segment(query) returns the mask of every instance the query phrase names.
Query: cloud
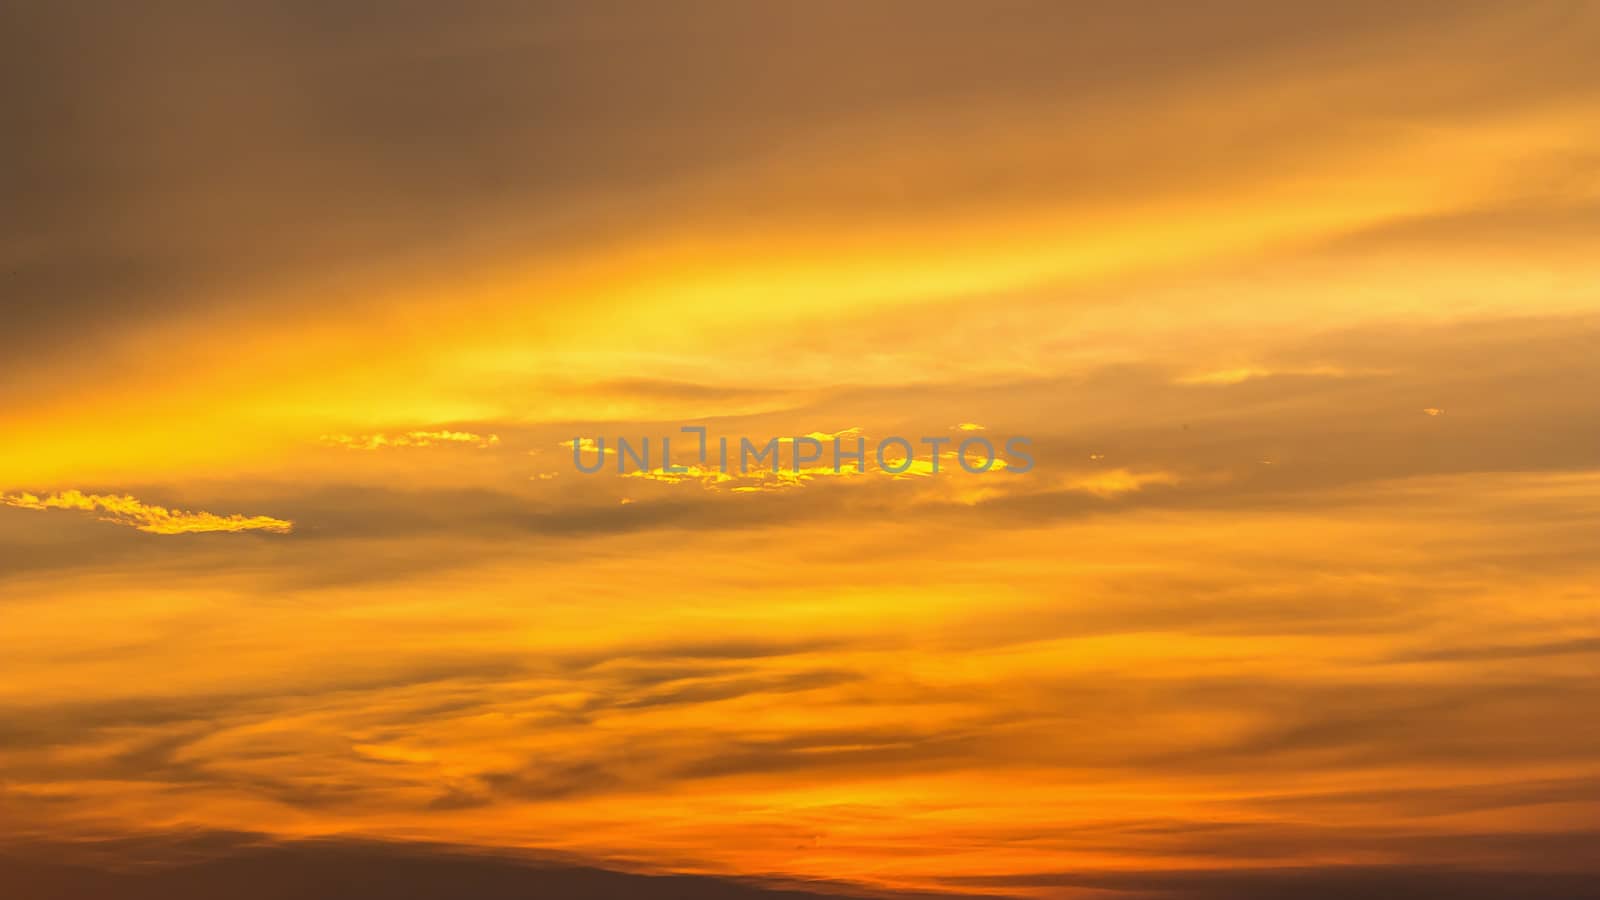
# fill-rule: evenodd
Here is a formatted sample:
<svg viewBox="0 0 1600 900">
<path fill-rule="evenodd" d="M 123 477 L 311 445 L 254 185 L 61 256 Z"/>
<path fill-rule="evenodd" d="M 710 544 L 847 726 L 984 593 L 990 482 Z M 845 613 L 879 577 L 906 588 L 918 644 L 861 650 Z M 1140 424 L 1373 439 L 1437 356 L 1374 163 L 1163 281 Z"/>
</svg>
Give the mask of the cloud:
<svg viewBox="0 0 1600 900">
<path fill-rule="evenodd" d="M 386 434 L 380 433 L 355 435 L 345 434 L 324 434 L 318 439 L 323 443 L 357 450 L 376 450 L 386 448 L 420 448 L 443 444 L 471 444 L 482 450 L 496 446 L 501 442 L 496 434 L 482 435 L 476 433 L 445 430 L 433 431 L 417 430 L 398 434 Z"/>
<path fill-rule="evenodd" d="M 948 884 L 1006 892 L 1079 889 L 1100 896 L 1136 898 L 1140 900 L 1342 900 L 1349 897 L 1405 897 L 1420 900 L 1498 900 L 1509 896 L 1533 900 L 1589 900 L 1600 897 L 1600 888 L 1593 873 L 1526 871 L 1398 864 L 1387 866 L 1346 865 L 1248 868 L 1038 873 L 989 878 L 949 878 Z"/>
<path fill-rule="evenodd" d="M 579 451 L 613 455 L 617 452 L 615 446 L 607 447 L 602 446 L 603 439 L 585 438 L 570 439 L 560 442 L 559 446 L 572 451 L 575 446 Z"/>
<path fill-rule="evenodd" d="M 25 854 L 0 857 L 0 881 L 24 886 L 30 897 L 114 897 L 135 899 L 196 900 L 224 895 L 249 900 L 294 896 L 316 900 L 347 897 L 355 884 L 364 896 L 452 899 L 466 895 L 483 900 L 510 900 L 536 896 L 579 898 L 628 897 L 643 900 L 822 900 L 839 897 L 836 885 L 820 883 L 823 894 L 743 879 L 688 875 L 646 875 L 585 866 L 559 855 L 411 843 L 347 840 L 278 841 L 262 834 L 201 832 L 139 841 L 113 841 L 79 845 L 63 842 L 32 844 Z M 129 867 L 130 859 L 158 864 Z"/>
<path fill-rule="evenodd" d="M 1349 377 L 1356 374 L 1377 374 L 1352 371 L 1338 366 L 1317 366 L 1277 368 L 1253 365 L 1226 369 L 1197 372 L 1177 377 L 1173 382 L 1180 385 L 1232 385 L 1255 379 L 1290 376 L 1336 378 Z"/>
<path fill-rule="evenodd" d="M 1433 648 L 1399 654 L 1391 659 L 1395 662 L 1476 662 L 1502 660 L 1520 660 L 1569 655 L 1600 657 L 1600 637 L 1584 636 L 1574 638 L 1525 644 L 1490 644 Z"/>
<path fill-rule="evenodd" d="M 91 512 L 98 520 L 128 526 L 148 533 L 168 535 L 215 532 L 263 531 L 286 534 L 294 530 L 292 521 L 265 516 L 226 515 L 173 509 L 144 503 L 129 495 L 86 494 L 76 489 L 41 496 L 26 492 L 0 495 L 0 504 L 19 508 L 37 510 L 61 509 Z"/>
<path fill-rule="evenodd" d="M 1578 251 L 1600 206 L 1499 215 L 1510 192 L 1592 193 L 1593 169 L 1549 165 L 1590 142 L 1593 14 L 1470 4 L 1397 13 L 1384 3 L 1175 5 L 1155 19 L 1030 3 L 995 11 L 939 2 L 785 12 L 737 2 L 619 17 L 604 8 L 394 5 L 378 18 L 315 2 L 231 7 L 180 0 L 152 11 L 28 9 L 0 37 L 0 154 L 16 214 L 0 225 L 7 347 L 0 384 L 10 485 L 103 486 L 201 509 L 272 511 L 278 520 L 162 510 L 125 497 L 15 496 L 1 519 L 0 829 L 152 828 L 164 821 L 559 846 L 664 866 L 861 879 L 1130 871 L 1380 859 L 1413 865 L 1500 848 L 1519 872 L 1550 857 L 1514 832 L 1533 823 L 1593 843 L 1579 804 L 1600 736 L 1590 725 L 1596 518 L 1594 321 L 1549 316 L 1592 307 L 1593 264 Z M 834 477 L 830 466 L 736 480 L 709 471 L 582 477 L 557 441 L 702 424 L 721 433 L 812 436 L 849 421 L 860 434 L 1032 437 L 1036 471 L 967 477 L 949 452 L 894 477 Z M 139 532 L 256 522 L 294 523 L 292 539 L 157 540 Z M 191 893 L 303 894 L 273 858 Z M 1125 891 L 1317 896 L 1313 883 L 1242 890 L 1172 881 L 1105 883 Z M 451 870 L 447 893 L 495 896 L 482 880 Z M 516 881 L 511 895 L 585 893 Z M 106 885 L 70 896 L 140 896 Z"/>
<path fill-rule="evenodd" d="M 1080 491 L 1102 497 L 1109 497 L 1141 491 L 1150 485 L 1171 486 L 1179 484 L 1181 480 L 1176 473 L 1165 471 L 1133 471 L 1123 467 L 1071 479 L 1065 484 L 1066 489 Z"/>
</svg>

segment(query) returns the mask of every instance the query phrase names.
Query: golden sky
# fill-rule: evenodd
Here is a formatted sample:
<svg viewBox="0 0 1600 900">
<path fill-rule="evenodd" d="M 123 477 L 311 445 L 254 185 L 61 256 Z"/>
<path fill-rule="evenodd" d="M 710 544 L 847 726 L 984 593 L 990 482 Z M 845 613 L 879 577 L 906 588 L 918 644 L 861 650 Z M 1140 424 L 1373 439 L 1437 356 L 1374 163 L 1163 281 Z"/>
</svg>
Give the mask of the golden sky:
<svg viewBox="0 0 1600 900">
<path fill-rule="evenodd" d="M 1600 829 L 1600 650 L 1600 6 L 1592 3 L 1070 3 L 120 4 L 18 2 L 0 25 L 0 851 L 243 832 L 270 841 L 333 837 L 549 854 L 607 868 L 826 883 L 870 890 L 1051 897 L 1221 897 L 1221 874 L 1472 871 L 1589 878 Z M 726 436 L 1028 436 L 1032 470 L 740 478 L 577 472 L 574 438 L 676 434 L 686 424 Z"/>
</svg>

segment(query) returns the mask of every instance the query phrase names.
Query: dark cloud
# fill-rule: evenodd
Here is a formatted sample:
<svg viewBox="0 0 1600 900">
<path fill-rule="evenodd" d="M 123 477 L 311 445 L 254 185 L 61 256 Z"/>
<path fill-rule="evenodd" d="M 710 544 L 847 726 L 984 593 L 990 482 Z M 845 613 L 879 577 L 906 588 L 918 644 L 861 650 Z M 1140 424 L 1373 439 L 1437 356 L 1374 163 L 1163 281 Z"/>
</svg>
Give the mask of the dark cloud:
<svg viewBox="0 0 1600 900">
<path fill-rule="evenodd" d="M 1398 786 L 1376 789 L 1357 789 L 1329 792 L 1304 792 L 1250 798 L 1248 805 L 1272 813 L 1288 810 L 1333 812 L 1352 808 L 1403 809 L 1410 816 L 1449 816 L 1463 813 L 1557 804 L 1589 805 L 1600 801 L 1600 778 L 1591 777 L 1537 779 L 1453 785 L 1447 788 Z"/>
<path fill-rule="evenodd" d="M 269 2 L 219 5 L 176 0 L 139 8 L 89 3 L 8 2 L 0 35 L 0 132 L 17 137 L 0 148 L 6 215 L 0 226 L 0 264 L 7 300 L 0 321 L 15 340 L 6 363 L 34 365 L 34 391 L 52 379 L 98 376 L 37 366 L 68 345 L 79 362 L 107 336 L 177 315 L 261 302 L 292 316 L 381 270 L 390 281 L 442 266 L 461 272 L 509 255 L 524 262 L 646 231 L 713 203 L 719 218 L 762 222 L 778 207 L 804 219 L 807 204 L 924 210 L 952 187 L 865 179 L 860 198 L 802 187 L 781 195 L 751 183 L 711 201 L 703 182 L 741 162 L 806 157 L 820 143 L 848 162 L 852 130 L 864 122 L 895 121 L 899 139 L 933 145 L 968 130 L 960 111 L 996 104 L 1022 105 L 1031 117 L 1090 122 L 1097 142 L 1068 142 L 1051 190 L 1070 198 L 1103 181 L 1128 187 L 1126 154 L 1095 147 L 1130 144 L 1156 163 L 1140 179 L 1208 180 L 1237 159 L 1239 140 L 1190 141 L 1180 155 L 1142 137 L 1163 93 L 1191 87 L 1196 74 L 1291 68 L 1297 56 L 1335 64 L 1379 39 L 1409 54 L 1408 36 L 1446 35 L 1495 8 L 1486 4 L 1296 6 L 1239 0 L 1218 5 L 1154 4 L 1146 16 L 1019 1 L 980 11 L 961 4 L 902 3 L 781 9 L 709 1 L 658 9 L 629 5 L 424 4 Z M 1479 106 L 1584 86 L 1592 75 L 1560 41 L 1534 63 L 1458 96 L 1399 78 L 1376 101 L 1397 113 Z M 1437 36 L 1430 45 L 1444 68 L 1477 61 L 1475 41 Z M 1553 11 L 1521 17 L 1506 34 L 1561 25 Z M 968 193 L 996 193 L 995 172 L 964 172 Z M 1300 129 L 1273 128 L 1249 142 L 1256 147 Z M 1039 173 L 1012 193 L 1037 194 Z"/>
<path fill-rule="evenodd" d="M 627 744 L 580 760 L 536 759 L 517 771 L 486 773 L 479 777 L 486 798 L 540 802 L 603 794 L 647 792 L 669 784 L 701 779 L 803 773 L 816 777 L 826 773 L 906 772 L 950 769 L 993 741 L 979 730 L 943 732 L 888 727 L 823 729 L 770 738 L 741 737 L 734 735 L 672 733 L 630 740 Z"/>
<path fill-rule="evenodd" d="M 177 729 L 178 735 L 162 735 L 150 746 L 170 752 L 196 733 L 240 719 L 266 719 L 286 709 L 303 708 L 307 701 L 345 696 L 369 696 L 386 691 L 446 683 L 509 679 L 528 670 L 526 657 L 478 654 L 471 658 L 429 663 L 414 660 L 379 667 L 388 671 L 329 672 L 325 670 L 286 677 L 282 682 L 246 691 L 164 695 L 132 691 L 99 699 L 37 705 L 13 701 L 0 708 L 0 742 L 7 752 L 92 741 L 108 734 Z M 153 756 L 136 752 L 124 761 L 131 763 Z"/>
<path fill-rule="evenodd" d="M 1545 320 L 1507 320 L 1400 332 L 1387 328 L 1331 333 L 1268 347 L 1265 363 L 1286 371 L 1233 384 L 1175 384 L 1173 372 L 1153 366 L 1113 366 L 1076 376 L 971 385 L 951 383 L 832 391 L 823 405 L 711 421 L 712 435 L 782 436 L 813 414 L 828 428 L 867 424 L 869 442 L 891 433 L 946 435 L 951 409 L 978 410 L 998 442 L 1016 433 L 1030 437 L 1037 468 L 1029 474 L 991 473 L 984 483 L 1002 489 L 977 503 L 955 502 L 938 492 L 941 482 L 815 480 L 803 488 L 755 496 L 574 471 L 559 442 L 576 436 L 661 435 L 673 429 L 645 423 L 604 421 L 535 426 L 472 422 L 472 429 L 504 435 L 500 448 L 450 458 L 447 472 L 462 485 L 411 484 L 405 454 L 321 449 L 342 459 L 361 452 L 365 484 L 331 473 L 295 482 L 53 486 L 134 495 L 173 507 L 266 513 L 295 522 L 292 535 L 145 535 L 68 512 L 0 509 L 0 578 L 114 568 L 131 576 L 245 570 L 276 572 L 287 588 L 398 580 L 513 555 L 531 560 L 566 558 L 581 541 L 672 532 L 705 533 L 893 519 L 911 505 L 919 522 L 1028 529 L 1156 510 L 1199 512 L 1377 508 L 1432 478 L 1491 473 L 1556 475 L 1595 467 L 1600 423 L 1585 400 L 1600 391 L 1600 370 L 1591 364 L 1599 326 L 1590 316 Z M 1592 521 L 1600 511 L 1556 495 L 1505 499 L 1496 515 L 1549 528 Z M 1577 565 L 1589 557 L 1584 548 L 1567 540 L 1478 549 L 1478 565 Z M 1099 496 L 1073 482 L 1109 470 L 1168 472 L 1175 481 Z M 1307 360 L 1349 371 L 1349 376 L 1293 374 Z M 885 409 L 896 410 L 896 422 L 875 426 Z M 550 481 L 528 481 L 530 473 L 559 472 Z"/>
<path fill-rule="evenodd" d="M 1600 750 L 1600 727 L 1571 718 L 1571 711 L 1600 702 L 1600 688 L 1582 675 L 1528 675 L 1518 678 L 1487 676 L 1450 683 L 1397 679 L 1381 683 L 1309 684 L 1283 679 L 1251 683 L 1197 679 L 1169 687 L 1168 699 L 1191 708 L 1209 708 L 1250 714 L 1260 724 L 1241 737 L 1156 753 L 1145 759 L 1147 766 L 1192 772 L 1290 769 L 1313 765 L 1378 769 L 1394 765 L 1491 763 L 1499 765 L 1577 762 Z"/>
<path fill-rule="evenodd" d="M 676 682 L 639 695 L 619 699 L 604 701 L 603 705 L 621 709 L 647 708 L 711 703 L 758 694 L 783 694 L 829 687 L 860 680 L 863 676 L 854 672 L 821 670 L 781 675 L 704 679 Z"/>
<path fill-rule="evenodd" d="M 258 835 L 202 832 L 196 834 L 98 842 L 91 845 L 32 843 L 21 853 L 0 855 L 0 874 L 23 900 L 76 900 L 85 896 L 174 900 L 224 895 L 243 898 L 324 897 L 496 898 L 546 895 L 577 899 L 621 896 L 678 900 L 792 900 L 836 896 L 923 897 L 950 896 L 927 893 L 859 892 L 828 882 L 800 885 L 690 876 L 649 876 L 587 867 L 557 858 L 507 855 L 435 845 L 342 841 L 276 842 Z M 1589 867 L 1560 870 L 1396 864 L 1120 871 L 1088 868 L 1069 872 L 935 878 L 963 896 L 993 897 L 1087 889 L 1133 900 L 1296 900 L 1360 896 L 1464 900 L 1515 897 L 1531 900 L 1581 900 L 1600 896 L 1600 881 Z M 1557 849 L 1564 836 L 1528 836 L 1527 843 L 1567 854 L 1574 848 Z M 129 868 L 129 861 L 160 863 Z"/>
<path fill-rule="evenodd" d="M 1567 656 L 1594 657 L 1600 662 L 1600 637 L 1581 637 L 1563 640 L 1523 644 L 1473 644 L 1461 646 L 1448 646 L 1417 650 L 1392 656 L 1388 661 L 1399 662 L 1480 662 L 1502 660 L 1537 660 L 1542 658 Z"/>
<path fill-rule="evenodd" d="M 127 859 L 115 852 L 93 854 L 111 865 L 40 861 L 54 855 L 84 857 L 84 847 L 33 845 L 25 857 L 0 853 L 0 877 L 19 900 L 78 900 L 87 896 L 122 900 L 194 900 L 224 896 L 243 898 L 397 898 L 470 898 L 488 900 L 550 896 L 580 900 L 622 897 L 661 900 L 798 900 L 839 895 L 837 886 L 822 884 L 825 894 L 763 885 L 757 882 L 694 876 L 643 875 L 436 846 L 347 841 L 279 843 L 243 835 L 225 834 L 206 842 L 198 835 L 168 844 L 146 839 L 141 846 L 119 848 L 137 859 L 168 853 L 163 865 L 126 868 Z M 209 857 L 193 858 L 204 843 Z"/>
<path fill-rule="evenodd" d="M 1590 873 L 1489 870 L 1398 865 L 1390 866 L 1348 866 L 1159 871 L 1084 874 L 1080 873 L 1041 874 L 953 880 L 949 882 L 1002 891 L 1049 888 L 1081 888 L 1107 892 L 1105 896 L 1163 900 L 1344 900 L 1351 897 L 1406 898 L 1410 900 L 1497 900 L 1513 897 L 1529 900 L 1583 900 L 1600 896 L 1600 876 Z"/>
<path fill-rule="evenodd" d="M 612 669 L 619 663 L 630 668 L 641 663 L 652 668 L 661 662 L 736 662 L 790 656 L 832 649 L 839 646 L 839 641 L 812 638 L 801 640 L 774 640 L 728 639 L 693 642 L 672 642 L 616 647 L 603 653 L 571 656 L 566 662 L 583 670 L 604 666 Z M 703 671 L 697 667 L 691 671 Z"/>
</svg>

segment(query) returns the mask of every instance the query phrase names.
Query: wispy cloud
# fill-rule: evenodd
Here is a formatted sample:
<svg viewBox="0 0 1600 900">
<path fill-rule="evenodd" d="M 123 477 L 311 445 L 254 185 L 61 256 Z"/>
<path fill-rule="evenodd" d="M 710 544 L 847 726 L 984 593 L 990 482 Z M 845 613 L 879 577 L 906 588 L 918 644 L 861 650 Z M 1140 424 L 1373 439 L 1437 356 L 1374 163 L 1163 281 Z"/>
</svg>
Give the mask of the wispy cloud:
<svg viewBox="0 0 1600 900">
<path fill-rule="evenodd" d="M 574 449 L 574 445 L 583 452 L 595 452 L 601 454 L 616 454 L 615 446 L 609 448 L 601 446 L 594 438 L 579 438 L 574 440 L 568 440 L 560 442 L 560 446 L 569 450 Z"/>
<path fill-rule="evenodd" d="M 145 503 L 130 495 L 86 494 L 76 489 L 42 496 L 26 492 L 0 495 L 0 504 L 19 508 L 37 510 L 63 509 L 93 513 L 98 520 L 136 528 L 144 532 L 168 535 L 213 532 L 265 531 L 276 533 L 289 533 L 294 528 L 291 521 L 266 516 L 218 515 L 210 512 L 179 510 Z"/>
<path fill-rule="evenodd" d="M 357 450 L 376 450 L 388 448 L 420 448 L 438 445 L 472 445 L 483 450 L 500 444 L 500 439 L 496 434 L 481 435 L 477 433 L 445 430 L 434 431 L 416 430 L 397 434 L 374 433 L 370 434 L 323 434 L 319 439 L 322 443 Z"/>
<path fill-rule="evenodd" d="M 1257 379 L 1286 376 L 1340 378 L 1373 373 L 1354 371 L 1336 366 L 1321 366 L 1278 368 L 1251 365 L 1232 368 L 1191 373 L 1177 377 L 1174 382 L 1181 385 L 1233 385 Z"/>
</svg>

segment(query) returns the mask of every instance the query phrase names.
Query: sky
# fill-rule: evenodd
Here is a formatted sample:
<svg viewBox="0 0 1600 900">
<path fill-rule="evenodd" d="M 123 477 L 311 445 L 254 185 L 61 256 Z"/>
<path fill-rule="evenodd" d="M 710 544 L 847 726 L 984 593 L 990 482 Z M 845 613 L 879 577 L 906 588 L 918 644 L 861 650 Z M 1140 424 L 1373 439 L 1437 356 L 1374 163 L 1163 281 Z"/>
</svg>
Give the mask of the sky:
<svg viewBox="0 0 1600 900">
<path fill-rule="evenodd" d="M 450 861 L 552 859 L 592 869 L 885 894 L 1088 898 L 1346 896 L 1351 884 L 1550 885 L 1553 897 L 1595 889 L 1600 820 L 1600 296 L 1600 7 L 1590 3 L 496 3 L 0 2 L 0 857 L 174 864 L 250 852 L 463 853 Z M 901 475 L 820 465 L 775 473 L 614 471 L 616 437 L 694 444 L 685 425 L 730 438 L 910 439 L 920 461 Z M 1024 439 L 1033 464 L 964 472 L 953 448 L 969 438 Z M 52 898 L 104 894 L 68 881 Z"/>
</svg>

